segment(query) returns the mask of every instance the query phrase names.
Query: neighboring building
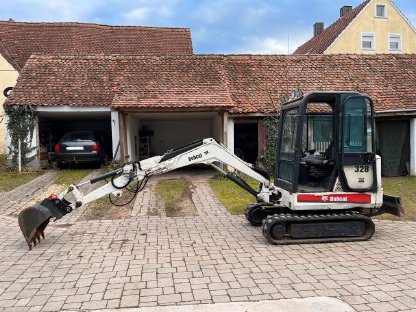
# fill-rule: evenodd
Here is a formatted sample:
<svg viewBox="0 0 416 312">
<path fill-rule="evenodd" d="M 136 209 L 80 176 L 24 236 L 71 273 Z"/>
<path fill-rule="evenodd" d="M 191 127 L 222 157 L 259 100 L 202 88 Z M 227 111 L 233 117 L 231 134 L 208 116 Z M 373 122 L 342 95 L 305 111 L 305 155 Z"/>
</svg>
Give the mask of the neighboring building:
<svg viewBox="0 0 416 312">
<path fill-rule="evenodd" d="M 359 54 L 392 53 L 416 53 L 416 30 L 398 8 L 391 0 L 367 0 L 354 9 L 350 6 L 345 6 L 340 9 L 340 18 L 326 29 L 320 22 L 314 24 L 314 37 L 307 42 L 296 49 L 294 54 Z"/>
<path fill-rule="evenodd" d="M 190 29 L 186 28 L 145 27 L 137 26 L 112 26 L 82 23 L 23 23 L 11 20 L 7 21 L 0 21 L 0 116 L 3 115 L 3 103 L 5 99 L 5 89 L 9 93 L 15 84 L 20 72 L 31 55 L 35 53 L 77 53 L 84 54 L 88 53 L 101 54 L 131 54 L 160 55 L 164 54 L 185 55 L 193 53 Z M 6 152 L 6 130 L 5 119 L 0 124 L 0 153 Z"/>
<path fill-rule="evenodd" d="M 32 55 L 21 72 L 13 92 L 4 105 L 35 105 L 38 111 L 36 142 L 51 149 L 56 141 L 55 133 L 89 127 L 109 129 L 113 139 L 113 151 L 115 155 L 119 142 L 122 161 L 137 160 L 147 156 L 161 154 L 167 150 L 203 137 L 214 137 L 233 151 L 239 140 L 245 143 L 243 154 L 257 152 L 263 137 L 261 126 L 258 121 L 266 116 L 275 115 L 280 106 L 279 99 L 285 92 L 299 88 L 305 92 L 318 90 L 335 91 L 355 91 L 366 93 L 374 99 L 377 120 L 391 126 L 389 141 L 384 141 L 379 149 L 387 170 L 398 175 L 407 171 L 416 176 L 416 101 L 415 92 L 416 70 L 416 55 L 391 54 L 387 55 L 330 55 L 290 56 L 228 55 L 131 56 L 121 55 Z M 111 120 L 100 119 L 101 114 L 111 114 Z M 150 149 L 148 141 L 142 142 L 141 138 L 150 139 Z M 398 121 L 403 127 L 396 127 Z"/>
</svg>

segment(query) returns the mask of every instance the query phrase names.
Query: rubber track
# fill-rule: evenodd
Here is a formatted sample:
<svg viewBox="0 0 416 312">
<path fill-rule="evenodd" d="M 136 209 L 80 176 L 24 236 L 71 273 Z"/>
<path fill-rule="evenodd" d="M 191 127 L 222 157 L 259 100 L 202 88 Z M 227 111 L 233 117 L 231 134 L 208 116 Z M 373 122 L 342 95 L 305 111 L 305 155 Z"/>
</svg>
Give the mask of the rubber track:
<svg viewBox="0 0 416 312">
<path fill-rule="evenodd" d="M 262 229 L 263 236 L 267 238 L 270 243 L 278 245 L 312 243 L 342 242 L 357 241 L 362 241 L 370 239 L 374 233 L 375 229 L 375 226 L 372 219 L 357 212 L 350 212 L 348 213 L 330 213 L 308 214 L 292 214 L 294 213 L 277 214 L 271 215 L 263 220 Z M 364 235 L 356 237 L 330 237 L 308 238 L 303 238 L 299 239 L 290 237 L 287 233 L 280 239 L 273 238 L 270 231 L 273 226 L 278 223 L 284 223 L 286 226 L 293 222 L 300 223 L 307 223 L 311 222 L 318 223 L 329 221 L 339 221 L 343 222 L 354 221 L 365 221 L 365 231 Z"/>
</svg>

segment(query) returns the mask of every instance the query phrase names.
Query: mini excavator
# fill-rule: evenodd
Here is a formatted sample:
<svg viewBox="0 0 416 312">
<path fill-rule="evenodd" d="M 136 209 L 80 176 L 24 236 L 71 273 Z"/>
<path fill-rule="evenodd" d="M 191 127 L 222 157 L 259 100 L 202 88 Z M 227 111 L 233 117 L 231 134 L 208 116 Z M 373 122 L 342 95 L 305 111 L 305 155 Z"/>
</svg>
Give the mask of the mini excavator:
<svg viewBox="0 0 416 312">
<path fill-rule="evenodd" d="M 104 196 L 121 196 L 123 189 L 132 192 L 134 196 L 144 189 L 149 178 L 180 168 L 196 164 L 210 165 L 256 198 L 255 202 L 246 208 L 245 217 L 252 226 L 261 226 L 262 235 L 272 244 L 286 244 L 361 241 L 370 239 L 376 229 L 371 217 L 386 213 L 403 216 L 404 212 L 399 198 L 383 194 L 381 182 L 381 158 L 376 154 L 374 113 L 373 102 L 367 95 L 351 92 L 313 92 L 291 100 L 281 107 L 274 177 L 273 181 L 265 171 L 239 158 L 223 145 L 212 138 L 198 140 L 184 146 L 170 150 L 163 155 L 128 163 L 121 167 L 78 185 L 73 185 L 58 195 L 52 195 L 31 207 L 23 209 L 18 217 L 19 225 L 30 249 L 39 242 L 50 220 L 60 219 L 75 209 Z M 82 185 L 95 183 L 104 180 L 110 181 L 86 195 L 81 190 Z M 258 189 L 253 188 L 235 172 L 240 172 L 258 181 Z"/>
</svg>

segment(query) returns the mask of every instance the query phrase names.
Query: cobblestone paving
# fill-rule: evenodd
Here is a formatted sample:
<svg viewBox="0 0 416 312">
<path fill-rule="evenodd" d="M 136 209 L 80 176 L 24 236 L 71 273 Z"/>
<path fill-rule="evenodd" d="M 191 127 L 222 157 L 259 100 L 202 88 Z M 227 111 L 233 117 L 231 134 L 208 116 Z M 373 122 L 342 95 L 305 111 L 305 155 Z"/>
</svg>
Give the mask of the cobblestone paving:
<svg viewBox="0 0 416 312">
<path fill-rule="evenodd" d="M 58 175 L 59 171 L 50 170 L 42 175 L 34 179 L 23 185 L 21 185 L 13 190 L 6 192 L 0 193 L 0 215 L 6 215 L 14 213 L 27 205 L 31 201 L 35 198 L 39 196 L 51 185 Z"/>
<path fill-rule="evenodd" d="M 154 195 L 151 191 L 157 180 L 152 178 L 145 192 L 138 196 L 132 218 L 110 221 L 86 221 L 49 226 L 46 231 L 46 239 L 29 252 L 17 224 L 17 219 L 0 215 L 0 309 L 8 311 L 49 311 L 133 307 L 264 300 L 271 299 L 323 296 L 340 298 L 359 311 L 416 311 L 416 222 L 376 221 L 376 233 L 372 240 L 364 242 L 278 246 L 267 244 L 259 229 L 249 226 L 242 216 L 230 216 L 213 196 L 212 191 L 204 179 L 193 178 L 193 199 L 198 210 L 198 216 L 181 218 L 150 216 L 146 213 L 154 201 Z"/>
</svg>

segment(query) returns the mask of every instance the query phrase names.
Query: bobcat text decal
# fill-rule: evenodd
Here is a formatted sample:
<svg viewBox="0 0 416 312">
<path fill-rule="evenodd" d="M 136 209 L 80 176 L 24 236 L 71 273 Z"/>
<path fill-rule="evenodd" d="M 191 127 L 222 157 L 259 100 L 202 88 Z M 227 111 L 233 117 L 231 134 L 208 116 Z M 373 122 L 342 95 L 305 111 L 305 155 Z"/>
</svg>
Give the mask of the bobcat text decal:
<svg viewBox="0 0 416 312">
<path fill-rule="evenodd" d="M 190 162 L 197 159 L 202 158 L 202 153 L 199 154 L 191 156 L 188 157 L 189 162 Z"/>
<path fill-rule="evenodd" d="M 297 194 L 297 202 L 311 202 L 334 203 L 371 203 L 371 195 L 367 194 L 336 194 L 328 195 L 308 194 Z"/>
</svg>

